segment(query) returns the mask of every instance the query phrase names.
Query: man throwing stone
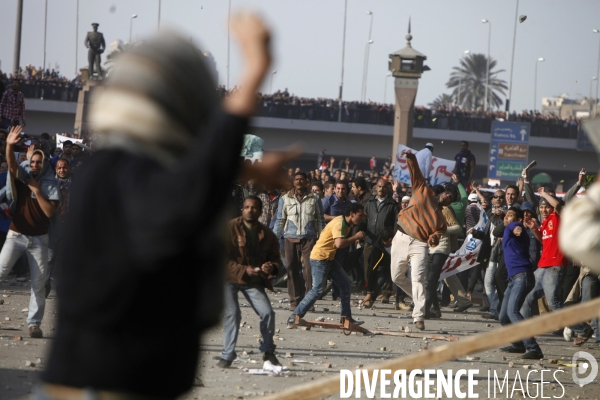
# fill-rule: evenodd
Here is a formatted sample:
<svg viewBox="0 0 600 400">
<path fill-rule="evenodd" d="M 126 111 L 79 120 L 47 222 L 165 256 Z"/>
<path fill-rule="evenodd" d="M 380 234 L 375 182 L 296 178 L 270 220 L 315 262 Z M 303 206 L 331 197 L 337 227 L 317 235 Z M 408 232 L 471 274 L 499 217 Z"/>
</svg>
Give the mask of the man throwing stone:
<svg viewBox="0 0 600 400">
<path fill-rule="evenodd" d="M 217 367 L 228 368 L 236 357 L 235 349 L 241 320 L 241 313 L 238 301 L 238 294 L 240 290 L 260 319 L 260 331 L 263 339 L 259 350 L 264 353 L 263 360 L 269 361 L 274 365 L 281 365 L 274 354 L 275 348 L 273 337 L 275 326 L 275 315 L 265 291 L 265 287 L 273 289 L 270 280 L 276 277 L 281 260 L 279 252 L 279 242 L 274 233 L 267 227 L 258 222 L 262 212 L 262 202 L 257 196 L 250 196 L 243 202 L 242 216 L 230 221 L 227 249 L 225 300 L 224 333 L 224 347 Z"/>
<path fill-rule="evenodd" d="M 325 289 L 326 281 L 328 276 L 340 290 L 341 306 L 341 316 L 345 317 L 355 324 L 359 325 L 365 322 L 354 320 L 351 315 L 350 302 L 350 290 L 351 284 L 350 279 L 340 264 L 333 262 L 338 249 L 345 248 L 359 240 L 363 240 L 366 235 L 362 231 L 351 237 L 346 237 L 353 226 L 358 226 L 365 217 L 363 206 L 357 203 L 353 203 L 346 209 L 345 214 L 332 219 L 323 230 L 310 255 L 310 259 L 313 281 L 312 289 L 307 294 L 288 319 L 288 325 L 295 324 L 296 315 L 303 317 L 320 297 Z"/>
<path fill-rule="evenodd" d="M 403 291 L 412 296 L 414 304 L 413 317 L 416 329 L 424 330 L 425 293 L 424 288 L 427 277 L 426 261 L 428 256 L 429 246 L 434 247 L 438 245 L 441 235 L 445 233 L 447 228 L 446 220 L 442 213 L 443 206 L 447 206 L 454 201 L 454 193 L 446 191 L 437 196 L 427 184 L 419 166 L 415 155 L 410 152 L 402 151 L 401 156 L 405 155 L 410 174 L 413 193 L 409 205 L 398 214 L 398 221 L 399 229 L 395 236 L 392 244 L 391 261 L 391 271 L 392 279 Z M 411 281 L 405 276 L 410 262 L 411 268 Z"/>
</svg>

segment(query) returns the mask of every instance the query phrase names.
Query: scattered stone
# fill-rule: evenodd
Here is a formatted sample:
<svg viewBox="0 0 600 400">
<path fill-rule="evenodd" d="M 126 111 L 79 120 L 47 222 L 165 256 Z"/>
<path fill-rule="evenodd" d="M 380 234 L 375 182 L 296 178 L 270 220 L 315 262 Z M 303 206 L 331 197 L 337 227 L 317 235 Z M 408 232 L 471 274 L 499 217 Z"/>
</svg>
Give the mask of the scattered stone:
<svg viewBox="0 0 600 400">
<path fill-rule="evenodd" d="M 356 369 L 362 368 L 363 366 L 362 362 L 361 364 L 360 362 L 356 367 Z"/>
<path fill-rule="evenodd" d="M 306 331 L 310 330 L 311 328 L 311 326 L 301 326 L 300 329 Z"/>
<path fill-rule="evenodd" d="M 275 333 L 280 333 L 280 329 L 278 327 L 275 331 Z"/>
<path fill-rule="evenodd" d="M 289 357 L 293 357 L 294 355 L 294 353 L 292 352 L 286 352 L 286 356 Z"/>
<path fill-rule="evenodd" d="M 386 347 L 381 347 L 380 350 L 382 351 L 386 351 Z"/>
<path fill-rule="evenodd" d="M 325 320 L 326 319 L 322 316 L 321 316 L 315 319 L 317 320 L 315 321 L 324 322 Z"/>
<path fill-rule="evenodd" d="M 530 365 L 523 365 L 524 370 L 525 369 L 529 369 L 527 370 L 532 369 L 532 366 Z"/>
<path fill-rule="evenodd" d="M 10 321 L 10 318 L 9 317 L 5 317 L 6 322 L 7 321 Z"/>
<path fill-rule="evenodd" d="M 240 324 L 240 328 L 244 327 L 246 324 L 246 322 L 241 322 Z"/>
<path fill-rule="evenodd" d="M 505 361 L 509 360 L 508 359 L 507 357 L 503 356 L 502 355 L 502 360 Z"/>
<path fill-rule="evenodd" d="M 487 328 L 492 327 L 492 324 L 488 324 L 490 323 L 486 324 L 486 327 L 489 327 Z"/>
<path fill-rule="evenodd" d="M 404 332 L 406 333 L 410 333 L 411 332 L 411 328 L 407 326 L 407 327 L 404 328 Z"/>
<path fill-rule="evenodd" d="M 323 308 L 324 313 L 325 312 L 328 312 L 329 310 L 329 308 Z"/>
<path fill-rule="evenodd" d="M 514 368 L 514 362 L 510 361 L 508 364 L 509 369 L 510 368 Z"/>
<path fill-rule="evenodd" d="M 22 339 L 22 337 L 20 336 L 14 336 L 13 339 L 15 341 L 21 341 Z"/>
<path fill-rule="evenodd" d="M 279 341 L 283 341 L 285 339 L 283 337 L 279 337 L 278 339 Z"/>
<path fill-rule="evenodd" d="M 324 365 L 323 363 L 323 367 L 326 368 L 332 368 L 332 364 L 325 363 Z"/>
<path fill-rule="evenodd" d="M 20 311 L 24 312 L 28 312 L 28 308 L 25 308 Z"/>
<path fill-rule="evenodd" d="M 0 299 L 0 305 L 4 304 L 4 299 Z"/>
<path fill-rule="evenodd" d="M 37 365 L 36 364 L 30 361 L 26 361 L 25 364 L 26 367 L 30 367 L 33 368 Z"/>
<path fill-rule="evenodd" d="M 550 359 L 547 361 L 551 364 L 558 364 L 558 360 L 554 359 Z"/>
<path fill-rule="evenodd" d="M 329 346 L 333 347 L 337 344 L 335 342 L 331 341 L 328 342 Z"/>
<path fill-rule="evenodd" d="M 468 361 L 475 361 L 480 360 L 480 357 L 475 357 L 467 356 L 466 359 Z"/>
</svg>

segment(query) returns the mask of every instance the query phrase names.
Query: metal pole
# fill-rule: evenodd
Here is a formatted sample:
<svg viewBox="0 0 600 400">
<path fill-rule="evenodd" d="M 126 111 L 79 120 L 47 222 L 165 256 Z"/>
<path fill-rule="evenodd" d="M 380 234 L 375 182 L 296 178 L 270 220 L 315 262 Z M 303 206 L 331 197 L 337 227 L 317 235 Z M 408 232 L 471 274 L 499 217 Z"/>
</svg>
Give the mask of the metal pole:
<svg viewBox="0 0 600 400">
<path fill-rule="evenodd" d="M 596 91 L 596 95 L 594 101 L 595 106 L 594 111 L 594 116 L 597 116 L 597 108 L 598 110 L 597 101 L 599 92 L 598 87 L 600 84 L 600 41 L 599 39 L 598 59 L 597 71 L 596 78 L 597 76 Z"/>
<path fill-rule="evenodd" d="M 15 36 L 15 43 L 13 65 L 13 73 L 15 76 L 18 72 L 20 64 L 20 56 L 21 38 L 22 24 L 23 4 L 23 0 L 18 0 L 17 11 L 16 29 Z"/>
<path fill-rule="evenodd" d="M 589 95 L 590 103 L 590 118 L 592 115 L 592 110 L 593 112 L 592 106 L 595 108 L 593 109 L 597 108 L 596 100 L 592 101 L 592 91 L 593 83 L 596 79 L 597 81 L 597 77 L 592 77 L 590 81 L 590 91 Z"/>
<path fill-rule="evenodd" d="M 47 27 L 47 18 L 48 4 L 48 0 L 45 0 L 45 12 L 44 31 L 44 40 L 43 59 L 43 67 L 45 71 L 46 65 L 46 47 Z"/>
<path fill-rule="evenodd" d="M 228 23 L 227 38 L 227 53 L 226 74 L 226 89 L 229 90 L 230 85 L 229 87 L 230 81 L 229 82 L 230 70 L 230 24 L 231 4 L 231 0 L 229 0 L 228 13 L 228 20 L 227 18 Z"/>
<path fill-rule="evenodd" d="M 363 79 L 362 86 L 361 101 L 365 102 L 366 98 L 366 90 L 367 82 L 368 66 L 370 51 L 371 37 L 372 33 L 373 19 L 373 14 L 371 11 L 367 11 L 370 16 L 370 25 L 368 39 L 365 48 L 365 54 L 363 70 Z"/>
<path fill-rule="evenodd" d="M 161 13 L 161 0 L 158 0 L 158 19 L 157 28 L 159 31 L 160 27 Z"/>
<path fill-rule="evenodd" d="M 537 68 L 539 63 L 536 59 L 535 67 L 534 84 L 534 100 L 533 109 L 534 113 L 536 111 L 536 107 L 537 89 Z"/>
<path fill-rule="evenodd" d="M 510 106 L 512 87 L 513 72 L 514 64 L 514 59 L 516 42 L 517 26 L 518 18 L 519 0 L 517 0 L 516 5 L 515 18 L 514 23 L 513 42 L 512 49 L 511 62 L 509 82 L 508 96 L 506 102 L 505 106 L 505 110 L 507 114 L 510 112 Z M 507 117 L 508 119 L 508 114 Z"/>
<path fill-rule="evenodd" d="M 462 80 L 462 76 L 460 76 L 459 79 L 458 101 L 458 105 L 460 108 L 461 104 L 461 100 L 460 102 L 461 96 Z"/>
<path fill-rule="evenodd" d="M 484 112 L 488 110 L 487 103 L 488 97 L 489 75 L 490 51 L 491 39 L 491 23 L 490 21 L 486 22 L 489 24 L 488 41 L 487 61 L 486 64 L 486 84 L 485 88 L 484 107 Z"/>
<path fill-rule="evenodd" d="M 343 89 L 344 67 L 345 50 L 346 28 L 347 5 L 347 0 L 345 0 L 344 15 L 343 34 L 342 55 L 341 78 L 339 90 L 339 110 L 338 121 L 342 121 L 342 101 Z"/>
<path fill-rule="evenodd" d="M 79 0 L 77 0 L 76 3 L 76 25 L 75 40 L 76 44 L 75 49 L 75 74 L 77 77 L 78 71 L 78 47 L 79 43 L 78 34 L 79 11 Z"/>
<path fill-rule="evenodd" d="M 384 104 L 386 103 L 387 87 L 387 80 L 390 75 L 388 72 L 385 77 L 384 92 L 384 98 L 383 102 Z"/>
</svg>

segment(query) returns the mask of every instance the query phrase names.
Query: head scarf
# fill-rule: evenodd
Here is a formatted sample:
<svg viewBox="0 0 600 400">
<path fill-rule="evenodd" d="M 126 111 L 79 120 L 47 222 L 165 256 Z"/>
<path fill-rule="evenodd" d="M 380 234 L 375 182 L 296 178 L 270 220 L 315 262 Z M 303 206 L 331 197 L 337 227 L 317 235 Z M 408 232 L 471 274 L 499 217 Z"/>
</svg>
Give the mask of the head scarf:
<svg viewBox="0 0 600 400">
<path fill-rule="evenodd" d="M 104 135 L 104 147 L 116 147 L 132 152 L 145 154 L 167 164 L 172 164 L 186 154 L 193 139 L 201 134 L 204 128 L 217 110 L 219 102 L 216 96 L 216 86 L 205 64 L 202 52 L 186 39 L 174 32 L 165 32 L 119 55 L 102 89 L 98 90 L 92 101 L 91 114 L 92 125 L 94 130 Z"/>
</svg>

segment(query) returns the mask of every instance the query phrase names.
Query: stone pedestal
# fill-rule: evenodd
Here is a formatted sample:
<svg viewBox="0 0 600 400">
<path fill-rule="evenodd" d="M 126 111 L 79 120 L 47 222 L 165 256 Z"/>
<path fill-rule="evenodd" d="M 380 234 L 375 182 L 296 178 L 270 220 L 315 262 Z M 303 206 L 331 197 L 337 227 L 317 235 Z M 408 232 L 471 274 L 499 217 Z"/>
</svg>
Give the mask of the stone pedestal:
<svg viewBox="0 0 600 400">
<path fill-rule="evenodd" d="M 102 81 L 94 80 L 87 80 L 79 93 L 73 135 L 77 138 L 81 138 L 84 132 L 88 132 L 90 128 L 89 113 L 90 104 L 92 96 L 92 93 L 102 89 L 101 85 Z"/>
<path fill-rule="evenodd" d="M 418 82 L 418 78 L 395 78 L 395 117 L 394 121 L 392 159 L 395 160 L 398 144 L 403 144 L 409 147 L 412 147 L 414 110 L 414 104 L 417 92 Z"/>
</svg>

